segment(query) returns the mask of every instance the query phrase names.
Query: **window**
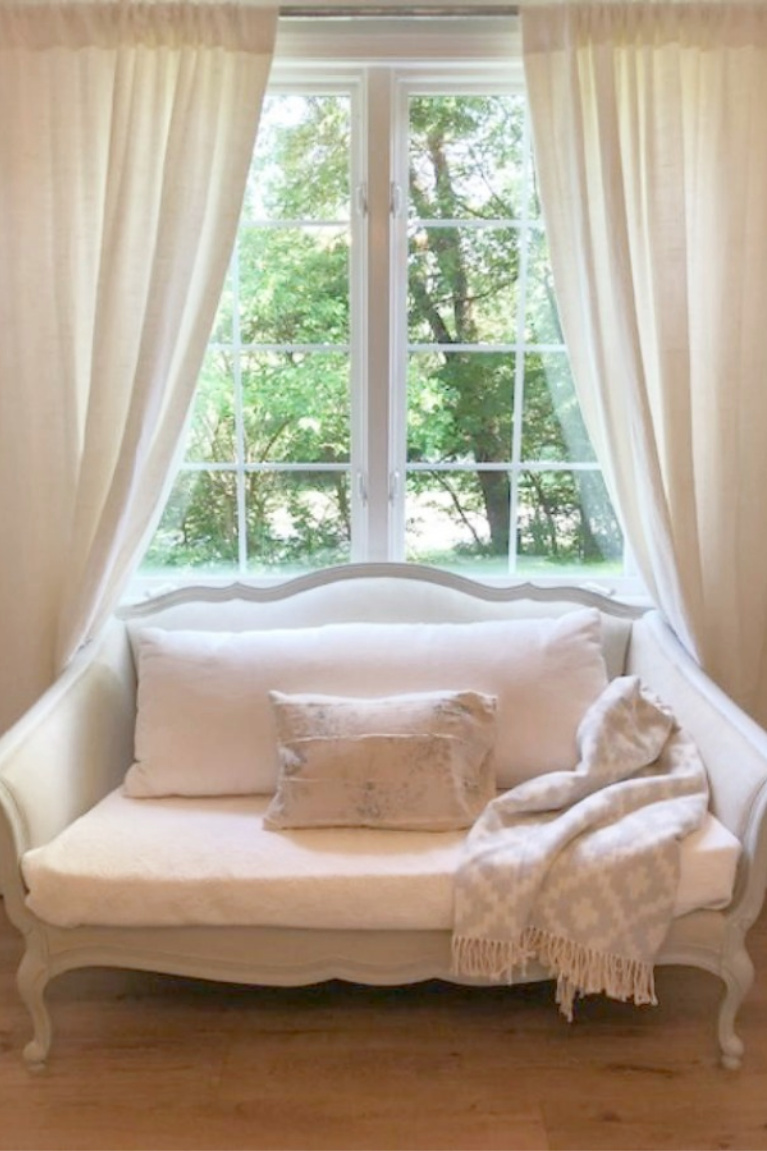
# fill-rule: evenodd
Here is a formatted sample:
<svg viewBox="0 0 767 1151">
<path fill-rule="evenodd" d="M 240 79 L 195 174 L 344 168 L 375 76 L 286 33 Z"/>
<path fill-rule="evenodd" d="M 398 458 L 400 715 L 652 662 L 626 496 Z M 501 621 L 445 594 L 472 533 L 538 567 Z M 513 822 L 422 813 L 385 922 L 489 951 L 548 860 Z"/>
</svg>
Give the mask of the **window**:
<svg viewBox="0 0 767 1151">
<path fill-rule="evenodd" d="M 557 315 L 533 168 L 523 87 L 508 70 L 422 63 L 372 65 L 276 77 L 266 99 L 233 260 L 196 394 L 184 459 L 141 573 L 150 576 L 280 578 L 333 563 L 384 558 L 425 562 L 484 578 L 616 580 L 624 571 L 623 539 L 578 408 Z"/>
</svg>

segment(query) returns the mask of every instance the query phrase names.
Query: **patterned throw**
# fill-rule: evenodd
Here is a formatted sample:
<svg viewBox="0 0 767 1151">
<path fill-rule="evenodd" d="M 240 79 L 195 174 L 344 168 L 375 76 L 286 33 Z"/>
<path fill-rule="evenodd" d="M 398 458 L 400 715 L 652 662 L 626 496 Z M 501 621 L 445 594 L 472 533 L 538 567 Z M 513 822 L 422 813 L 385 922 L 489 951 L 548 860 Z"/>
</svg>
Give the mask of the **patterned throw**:
<svg viewBox="0 0 767 1151">
<path fill-rule="evenodd" d="M 453 966 L 457 974 L 511 982 L 530 960 L 538 960 L 557 980 L 557 1003 L 570 1020 L 575 996 L 603 992 L 612 998 L 656 1004 L 653 963 L 671 922 L 679 875 L 679 840 L 701 826 L 708 804 L 707 776 L 694 743 L 679 727 L 670 712 L 644 689 L 636 676 L 613 680 L 585 715 L 578 730 L 579 761 L 574 771 L 552 773 L 527 781 L 491 801 L 468 835 L 466 856 L 456 878 Z"/>
</svg>

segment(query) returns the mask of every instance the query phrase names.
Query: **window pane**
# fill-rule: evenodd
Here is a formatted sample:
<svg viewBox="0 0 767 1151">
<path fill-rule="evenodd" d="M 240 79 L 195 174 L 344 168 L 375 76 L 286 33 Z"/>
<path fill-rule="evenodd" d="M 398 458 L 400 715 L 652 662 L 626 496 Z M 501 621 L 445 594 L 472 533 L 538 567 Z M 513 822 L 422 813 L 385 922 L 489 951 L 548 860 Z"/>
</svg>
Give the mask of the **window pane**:
<svg viewBox="0 0 767 1151">
<path fill-rule="evenodd" d="M 198 381 L 186 445 L 186 459 L 191 462 L 235 463 L 237 457 L 234 405 L 234 357 L 231 351 L 225 348 L 211 347 L 207 352 Z"/>
<path fill-rule="evenodd" d="M 567 355 L 563 352 L 532 353 L 525 356 L 524 413 L 522 435 L 522 459 L 530 461 L 571 462 L 593 462 L 595 456 L 578 404 Z"/>
<path fill-rule="evenodd" d="M 233 317 L 234 313 L 234 301 L 233 272 L 230 266 L 225 280 L 210 340 L 211 343 L 231 343 L 234 337 Z"/>
<path fill-rule="evenodd" d="M 518 571 L 521 576 L 535 574 L 561 576 L 573 569 L 588 567 L 590 576 L 619 575 L 622 569 L 623 539 L 601 475 L 595 471 L 565 471 L 537 472 L 529 470 L 520 475 L 518 517 Z"/>
<path fill-rule="evenodd" d="M 519 234 L 516 228 L 471 228 L 418 226 L 409 236 L 409 340 L 415 343 L 505 343 L 515 340 L 518 290 Z"/>
<path fill-rule="evenodd" d="M 346 344 L 349 338 L 349 229 L 330 227 L 294 228 L 249 228 L 241 229 L 239 236 L 239 310 L 241 343 L 299 343 Z"/>
<path fill-rule="evenodd" d="M 508 462 L 511 458 L 512 444 L 514 384 L 516 357 L 511 353 L 417 353 L 410 354 L 408 386 L 408 460 L 439 462 Z"/>
<path fill-rule="evenodd" d="M 410 173 L 410 218 L 462 219 L 482 217 L 492 219 L 518 218 L 522 215 L 525 100 L 521 96 L 509 95 L 487 96 L 443 95 L 411 97 L 410 104 L 409 169 Z"/>
<path fill-rule="evenodd" d="M 410 560 L 451 568 L 470 568 L 480 574 L 505 574 L 508 570 L 510 507 L 510 476 L 504 471 L 419 471 L 408 474 L 406 498 L 406 558 Z"/>
<path fill-rule="evenodd" d="M 243 416 L 245 439 L 245 458 L 248 463 L 269 462 L 348 463 L 350 449 L 349 358 L 344 354 L 275 352 L 271 353 L 245 353 L 242 358 Z"/>
<path fill-rule="evenodd" d="M 246 480 L 248 571 L 252 574 L 267 574 L 275 569 L 287 574 L 350 561 L 351 519 L 349 474 L 345 472 L 266 472 L 248 473 Z"/>
<path fill-rule="evenodd" d="M 525 330 L 526 339 L 529 343 L 542 344 L 563 344 L 563 336 L 560 325 L 556 305 L 552 273 L 550 265 L 546 237 L 541 231 L 535 230 L 530 233 L 527 274 Z"/>
<path fill-rule="evenodd" d="M 541 207 L 538 186 L 537 176 L 534 165 L 531 157 L 530 164 L 530 170 L 528 206 L 528 213 L 530 220 L 538 221 L 541 216 Z"/>
<path fill-rule="evenodd" d="M 350 137 L 350 99 L 343 95 L 284 94 L 267 95 L 262 110 L 254 159 L 249 175 L 245 199 L 245 219 L 348 220 L 350 213 L 349 141 Z"/>
<path fill-rule="evenodd" d="M 149 575 L 154 571 L 172 568 L 193 570 L 198 574 L 229 574 L 236 571 L 238 559 L 236 477 L 233 471 L 182 471 L 177 478 L 164 511 L 161 522 L 143 562 L 142 573 Z"/>
</svg>

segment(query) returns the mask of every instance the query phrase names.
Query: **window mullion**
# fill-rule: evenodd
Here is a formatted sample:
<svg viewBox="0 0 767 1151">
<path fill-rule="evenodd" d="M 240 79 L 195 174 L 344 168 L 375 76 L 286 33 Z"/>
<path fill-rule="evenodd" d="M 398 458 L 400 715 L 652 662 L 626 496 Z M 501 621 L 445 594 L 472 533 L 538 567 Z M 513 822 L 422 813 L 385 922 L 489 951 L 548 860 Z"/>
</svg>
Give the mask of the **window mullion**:
<svg viewBox="0 0 767 1151">
<path fill-rule="evenodd" d="M 368 548 L 368 467 L 366 441 L 367 411 L 366 388 L 367 298 L 368 226 L 366 132 L 367 102 L 364 82 L 358 74 L 350 84 L 351 111 L 349 153 L 350 218 L 349 317 L 350 461 L 351 542 L 350 557 L 352 561 L 366 560 Z"/>
<path fill-rule="evenodd" d="M 410 356 L 408 302 L 409 136 L 410 93 L 407 77 L 394 74 L 392 108 L 392 166 L 389 199 L 392 228 L 391 258 L 393 271 L 391 336 L 392 360 L 390 418 L 392 438 L 389 465 L 390 478 L 389 495 L 391 516 L 390 539 L 390 554 L 393 559 L 404 561 L 408 465 L 407 461 L 408 395 L 407 387 Z"/>
<path fill-rule="evenodd" d="M 522 202 L 522 217 L 518 240 L 519 250 L 516 330 L 517 340 L 513 419 L 512 463 L 510 490 L 509 562 L 511 574 L 517 573 L 518 541 L 519 487 L 522 457 L 525 382 L 527 273 L 530 229 L 529 225 L 530 167 L 531 147 L 529 117 L 526 110 L 524 119 Z"/>
<path fill-rule="evenodd" d="M 247 530 L 246 479 L 244 467 L 246 455 L 241 357 L 243 351 L 241 337 L 240 314 L 240 285 L 239 240 L 235 241 L 231 268 L 233 299 L 232 321 L 234 412 L 235 422 L 237 526 L 238 540 L 238 571 L 242 576 L 247 570 Z"/>
<path fill-rule="evenodd" d="M 374 562 L 400 557 L 403 544 L 395 542 L 390 494 L 390 473 L 395 470 L 398 451 L 391 382 L 397 377 L 397 354 L 394 350 L 394 321 L 392 299 L 392 219 L 391 215 L 393 74 L 390 68 L 374 67 L 369 70 L 367 88 L 367 199 L 368 219 L 367 242 L 368 262 L 366 311 L 367 359 L 364 432 L 367 486 L 367 508 L 366 557 Z"/>
</svg>

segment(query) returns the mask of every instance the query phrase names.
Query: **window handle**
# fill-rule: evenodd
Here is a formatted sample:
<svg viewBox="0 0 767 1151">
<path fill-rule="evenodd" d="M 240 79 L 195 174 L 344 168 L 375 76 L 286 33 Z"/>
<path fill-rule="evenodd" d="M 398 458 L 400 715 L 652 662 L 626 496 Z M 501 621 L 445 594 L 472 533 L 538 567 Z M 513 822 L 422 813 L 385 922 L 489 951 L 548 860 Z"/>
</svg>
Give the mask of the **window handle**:
<svg viewBox="0 0 767 1151">
<path fill-rule="evenodd" d="M 394 504 L 398 498 L 400 491 L 401 474 L 399 470 L 395 470 L 390 473 L 389 480 L 389 485 L 388 496 L 390 504 Z"/>
<path fill-rule="evenodd" d="M 359 469 L 356 474 L 356 482 L 358 498 L 362 506 L 366 506 L 368 502 L 368 494 L 366 473 Z"/>
<path fill-rule="evenodd" d="M 402 209 L 402 192 L 401 187 L 397 182 L 392 182 L 390 186 L 390 212 L 392 217 L 396 218 L 400 216 Z"/>
<path fill-rule="evenodd" d="M 357 185 L 355 193 L 356 208 L 358 215 L 363 217 L 367 215 L 368 211 L 367 186 L 364 182 Z"/>
</svg>

